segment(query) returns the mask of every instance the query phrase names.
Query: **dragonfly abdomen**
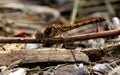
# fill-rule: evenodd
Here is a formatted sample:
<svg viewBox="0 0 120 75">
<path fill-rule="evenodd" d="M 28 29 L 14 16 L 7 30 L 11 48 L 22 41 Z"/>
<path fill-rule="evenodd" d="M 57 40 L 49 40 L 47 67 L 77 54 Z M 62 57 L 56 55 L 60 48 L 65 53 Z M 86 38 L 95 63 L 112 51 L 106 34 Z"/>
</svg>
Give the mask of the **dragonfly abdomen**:
<svg viewBox="0 0 120 75">
<path fill-rule="evenodd" d="M 81 26 L 90 24 L 100 22 L 102 22 L 106 20 L 105 18 L 91 18 L 93 19 L 89 19 L 79 23 L 71 24 L 61 25 L 61 27 L 64 32 L 67 31 L 77 28 Z"/>
</svg>

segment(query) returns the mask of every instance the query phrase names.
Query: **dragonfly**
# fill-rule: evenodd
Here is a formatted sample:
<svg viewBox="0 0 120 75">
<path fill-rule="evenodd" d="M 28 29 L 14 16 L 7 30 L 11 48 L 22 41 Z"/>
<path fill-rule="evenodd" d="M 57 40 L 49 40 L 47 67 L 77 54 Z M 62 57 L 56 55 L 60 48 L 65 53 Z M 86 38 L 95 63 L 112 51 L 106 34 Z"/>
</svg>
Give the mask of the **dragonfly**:
<svg viewBox="0 0 120 75">
<path fill-rule="evenodd" d="M 90 24 L 95 23 L 106 21 L 106 19 L 104 18 L 90 18 L 92 19 L 88 19 L 84 21 L 77 23 L 73 24 L 69 24 L 57 25 L 56 24 L 50 25 L 45 28 L 44 32 L 42 32 L 38 30 L 35 35 L 36 40 L 39 41 L 44 41 L 46 39 L 53 38 L 53 37 L 58 35 L 64 32 L 66 32 L 73 29 L 77 28 L 81 26 Z"/>
</svg>

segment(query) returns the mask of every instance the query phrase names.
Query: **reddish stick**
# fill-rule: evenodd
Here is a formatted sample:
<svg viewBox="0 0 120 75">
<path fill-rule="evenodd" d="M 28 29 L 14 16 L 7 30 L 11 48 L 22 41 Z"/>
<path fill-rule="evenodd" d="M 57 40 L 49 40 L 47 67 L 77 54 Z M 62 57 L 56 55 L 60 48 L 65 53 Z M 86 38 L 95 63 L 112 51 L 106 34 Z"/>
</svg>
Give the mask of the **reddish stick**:
<svg viewBox="0 0 120 75">
<path fill-rule="evenodd" d="M 79 34 L 81 35 L 67 37 L 65 38 L 66 37 L 62 38 L 52 38 L 46 41 L 49 42 L 52 44 L 60 43 L 67 42 L 79 41 L 91 39 L 102 38 L 109 37 L 113 36 L 120 35 L 120 30 L 118 29 L 114 30 L 104 31 L 99 32 L 84 34 Z M 38 41 L 34 38 L 30 38 L 16 37 L 0 37 L 0 43 L 43 43 L 39 41 Z"/>
</svg>

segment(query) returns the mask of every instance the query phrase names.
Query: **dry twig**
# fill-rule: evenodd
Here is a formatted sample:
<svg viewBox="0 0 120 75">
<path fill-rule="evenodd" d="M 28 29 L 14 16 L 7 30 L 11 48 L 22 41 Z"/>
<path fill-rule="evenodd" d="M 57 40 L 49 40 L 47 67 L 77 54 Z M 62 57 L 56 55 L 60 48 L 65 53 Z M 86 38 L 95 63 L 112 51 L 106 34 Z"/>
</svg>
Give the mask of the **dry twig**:
<svg viewBox="0 0 120 75">
<path fill-rule="evenodd" d="M 66 37 L 62 38 L 58 37 L 49 39 L 50 40 L 44 40 L 52 44 L 60 43 L 69 42 L 73 41 L 71 42 L 75 41 L 79 41 L 91 39 L 102 38 L 109 37 L 113 36 L 120 35 L 120 30 L 118 29 L 114 30 L 106 31 L 104 31 L 92 33 L 86 34 L 82 34 L 75 36 Z M 16 37 L 1 37 L 0 39 L 0 43 L 43 43 L 44 41 L 43 42 L 39 41 L 38 41 L 34 38 L 30 38 Z"/>
</svg>

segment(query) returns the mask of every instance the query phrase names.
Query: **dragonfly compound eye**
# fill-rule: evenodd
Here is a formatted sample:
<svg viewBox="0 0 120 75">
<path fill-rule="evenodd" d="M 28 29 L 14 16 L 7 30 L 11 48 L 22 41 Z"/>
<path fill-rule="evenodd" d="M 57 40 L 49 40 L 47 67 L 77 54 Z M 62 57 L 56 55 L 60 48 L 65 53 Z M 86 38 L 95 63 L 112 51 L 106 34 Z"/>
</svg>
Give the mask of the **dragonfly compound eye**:
<svg viewBox="0 0 120 75">
<path fill-rule="evenodd" d="M 38 41 L 42 41 L 44 38 L 44 33 L 39 30 L 38 30 L 35 35 L 36 40 Z"/>
</svg>

